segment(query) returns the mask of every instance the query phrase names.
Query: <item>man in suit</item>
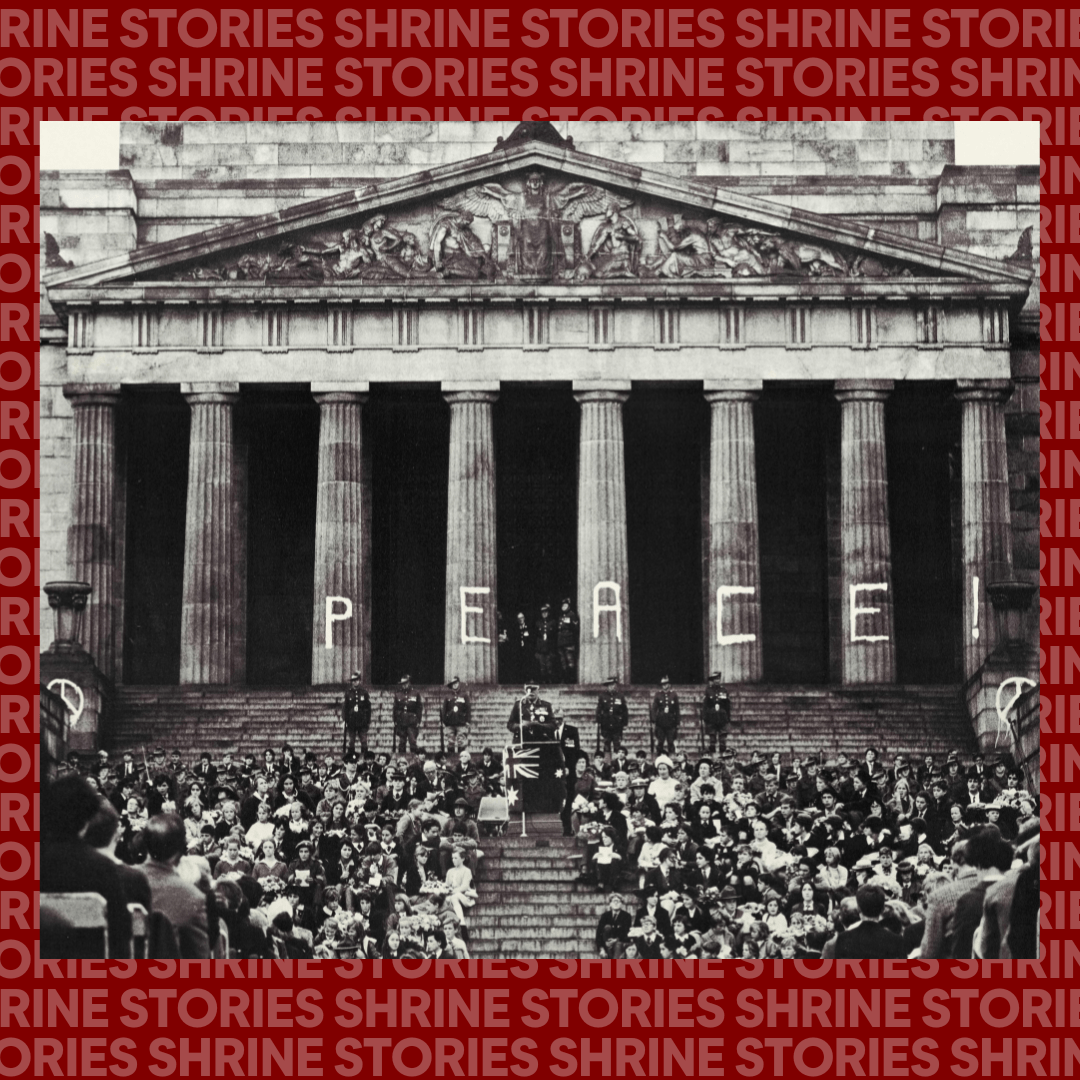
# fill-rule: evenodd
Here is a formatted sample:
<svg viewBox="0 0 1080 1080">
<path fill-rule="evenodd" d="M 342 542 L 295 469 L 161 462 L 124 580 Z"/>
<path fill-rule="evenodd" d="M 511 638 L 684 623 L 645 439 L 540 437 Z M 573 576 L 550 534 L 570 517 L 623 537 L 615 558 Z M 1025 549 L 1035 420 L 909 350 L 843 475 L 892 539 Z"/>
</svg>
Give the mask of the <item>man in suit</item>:
<svg viewBox="0 0 1080 1080">
<path fill-rule="evenodd" d="M 621 942 L 625 944 L 629 939 L 629 932 L 631 928 L 631 915 L 624 907 L 622 895 L 617 892 L 612 892 L 609 897 L 608 908 L 600 917 L 596 933 L 596 952 L 602 955 L 605 942 L 612 934 Z"/>
<path fill-rule="evenodd" d="M 183 823 L 176 814 L 163 814 L 151 818 L 144 831 L 148 859 L 143 869 L 150 884 L 153 908 L 168 917 L 175 931 L 180 947 L 181 959 L 210 959 L 208 896 L 179 876 L 176 868 L 186 848 L 186 837 Z"/>
<path fill-rule="evenodd" d="M 836 959 L 897 959 L 906 958 L 907 950 L 901 938 L 885 929 L 880 922 L 885 909 L 886 898 L 884 890 L 875 885 L 863 885 L 857 890 L 856 899 L 861 920 L 838 936 L 835 948 Z"/>
<path fill-rule="evenodd" d="M 566 796 L 560 815 L 562 822 L 564 836 L 572 836 L 572 831 L 570 824 L 570 809 L 573 797 L 576 763 L 583 753 L 581 747 L 578 727 L 566 723 L 565 719 L 562 715 L 555 717 L 555 739 L 562 747 L 565 765 Z"/>
</svg>

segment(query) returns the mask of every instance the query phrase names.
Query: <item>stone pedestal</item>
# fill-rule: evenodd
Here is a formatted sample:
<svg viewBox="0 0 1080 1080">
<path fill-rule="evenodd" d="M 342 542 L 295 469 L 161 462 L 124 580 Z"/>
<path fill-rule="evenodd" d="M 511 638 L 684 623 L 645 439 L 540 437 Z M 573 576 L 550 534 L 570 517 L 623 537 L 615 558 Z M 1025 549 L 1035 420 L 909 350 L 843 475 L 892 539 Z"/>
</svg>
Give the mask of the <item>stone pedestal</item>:
<svg viewBox="0 0 1080 1080">
<path fill-rule="evenodd" d="M 706 383 L 706 398 L 711 407 L 709 494 L 709 621 L 708 658 L 709 670 L 722 670 L 726 683 L 760 682 L 763 672 L 761 627 L 760 562 L 753 403 L 760 395 L 761 383 L 718 383 Z"/>
<path fill-rule="evenodd" d="M 965 679 L 971 679 L 999 643 L 1000 636 L 988 589 L 989 584 L 1012 578 L 1012 540 L 1009 510 L 1008 470 L 1003 405 L 1012 392 L 1009 380 L 958 380 L 956 397 L 961 401 L 961 459 L 963 588 L 963 654 Z"/>
<path fill-rule="evenodd" d="M 896 671 L 885 431 L 885 402 L 894 384 L 885 380 L 837 381 L 836 394 L 842 409 L 841 437 L 842 633 L 842 679 L 845 684 L 894 683 Z"/>
<path fill-rule="evenodd" d="M 67 537 L 68 564 L 71 576 L 92 586 L 84 618 L 83 644 L 101 673 L 110 681 L 116 677 L 118 640 L 122 609 L 118 586 L 117 548 L 117 436 L 116 419 L 120 396 L 120 384 L 65 385 L 64 393 L 73 406 L 73 479 L 71 497 L 71 517 Z"/>
<path fill-rule="evenodd" d="M 92 656 L 82 647 L 81 640 L 92 586 L 88 583 L 77 581 L 46 582 L 44 588 L 55 619 L 55 631 L 52 645 L 40 656 L 40 683 L 43 689 L 51 690 L 62 699 L 67 712 L 61 730 L 46 730 L 46 723 L 42 727 L 42 738 L 53 758 L 61 760 L 58 752 L 73 749 L 83 753 L 92 752 L 101 747 L 112 697 L 112 683 L 97 667 Z M 47 708 L 43 702 L 43 714 Z"/>
<path fill-rule="evenodd" d="M 193 385 L 183 387 L 191 412 L 182 609 L 180 684 L 227 684 L 233 681 L 234 637 L 242 594 L 234 568 L 238 550 L 234 479 L 234 407 L 239 398 L 237 384 Z"/>
<path fill-rule="evenodd" d="M 312 684 L 346 684 L 353 670 L 364 670 L 364 606 L 367 601 L 363 587 L 363 467 L 362 410 L 367 398 L 367 383 L 347 389 L 325 389 L 314 385 L 314 398 L 320 407 L 312 648 Z"/>
<path fill-rule="evenodd" d="M 496 684 L 498 680 L 495 466 L 492 406 L 498 397 L 498 384 L 442 384 L 451 412 L 450 430 L 446 572 L 445 675 L 448 680 L 457 675 L 466 685 Z"/>
<path fill-rule="evenodd" d="M 596 684 L 613 675 L 622 683 L 630 682 L 630 631 L 625 464 L 622 406 L 629 398 L 630 383 L 574 383 L 574 395 L 581 407 L 579 454 L 578 511 L 577 594 L 581 612 L 579 682 Z"/>
</svg>

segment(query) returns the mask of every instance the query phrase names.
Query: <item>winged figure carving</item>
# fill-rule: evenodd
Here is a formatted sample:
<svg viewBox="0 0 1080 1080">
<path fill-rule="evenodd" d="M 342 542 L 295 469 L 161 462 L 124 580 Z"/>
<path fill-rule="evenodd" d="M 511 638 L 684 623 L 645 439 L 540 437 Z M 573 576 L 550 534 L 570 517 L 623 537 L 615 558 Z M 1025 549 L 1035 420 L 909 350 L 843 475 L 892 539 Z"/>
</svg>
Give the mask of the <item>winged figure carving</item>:
<svg viewBox="0 0 1080 1080">
<path fill-rule="evenodd" d="M 526 175 L 520 187 L 509 187 L 497 182 L 489 182 L 466 189 L 441 203 L 444 209 L 487 219 L 492 225 L 491 257 L 500 270 L 512 278 L 537 281 L 578 275 L 589 261 L 583 252 L 579 224 L 587 218 L 621 216 L 633 205 L 633 200 L 588 183 L 575 181 L 563 184 L 551 184 L 543 173 L 534 170 Z M 629 273 L 630 260 L 621 260 L 620 265 Z"/>
</svg>

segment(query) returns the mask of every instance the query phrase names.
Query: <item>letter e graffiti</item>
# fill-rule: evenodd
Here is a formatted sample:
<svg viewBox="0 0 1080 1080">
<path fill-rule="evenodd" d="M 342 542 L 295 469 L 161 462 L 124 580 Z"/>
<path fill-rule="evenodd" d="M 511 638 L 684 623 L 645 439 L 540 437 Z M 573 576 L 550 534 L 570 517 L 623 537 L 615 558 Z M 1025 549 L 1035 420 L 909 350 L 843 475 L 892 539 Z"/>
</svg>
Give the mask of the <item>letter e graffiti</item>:
<svg viewBox="0 0 1080 1080">
<path fill-rule="evenodd" d="M 469 605 L 466 598 L 470 595 L 489 595 L 492 590 L 488 587 L 476 587 L 460 586 L 461 617 L 461 644 L 476 643 L 489 644 L 491 639 L 487 637 L 472 635 L 468 633 L 467 622 L 470 614 L 483 615 L 485 610 L 482 606 Z"/>
<path fill-rule="evenodd" d="M 888 635 L 869 635 L 857 633 L 857 618 L 862 615 L 871 615 L 880 613 L 881 609 L 877 607 L 858 607 L 858 593 L 863 592 L 886 592 L 888 588 L 887 583 L 876 583 L 872 584 L 850 585 L 849 602 L 850 638 L 852 642 L 876 642 L 888 640 Z"/>
</svg>

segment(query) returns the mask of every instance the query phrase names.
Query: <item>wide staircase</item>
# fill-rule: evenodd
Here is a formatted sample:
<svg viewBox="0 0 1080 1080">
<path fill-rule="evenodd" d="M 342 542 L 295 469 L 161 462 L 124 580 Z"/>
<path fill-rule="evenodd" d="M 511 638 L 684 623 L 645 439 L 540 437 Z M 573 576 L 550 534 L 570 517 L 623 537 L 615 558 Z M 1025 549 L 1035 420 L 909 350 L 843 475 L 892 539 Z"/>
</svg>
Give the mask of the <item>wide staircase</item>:
<svg viewBox="0 0 1080 1080">
<path fill-rule="evenodd" d="M 606 898 L 594 888 L 577 882 L 583 851 L 572 838 L 563 838 L 559 816 L 526 814 L 526 836 L 521 836 L 521 814 L 513 815 L 505 836 L 484 839 L 476 885 L 480 898 L 469 914 L 470 954 L 475 958 L 489 959 L 504 958 L 575 959 L 596 956 L 595 935 L 599 917 L 607 905 Z"/>
<path fill-rule="evenodd" d="M 743 753 L 780 751 L 785 758 L 860 752 L 869 744 L 891 752 L 975 753 L 975 741 L 958 686 L 904 686 L 852 687 L 824 686 L 740 686 L 731 688 L 733 717 L 728 746 Z M 340 705 L 344 691 L 333 687 L 259 688 L 231 687 L 118 687 L 105 742 L 110 749 L 178 747 L 186 754 L 205 749 L 216 755 L 226 750 L 259 753 L 267 746 L 279 747 L 285 742 L 322 754 L 342 751 Z M 475 752 L 488 745 L 500 750 L 510 740 L 506 724 L 519 693 L 503 686 L 473 690 L 473 722 L 468 743 Z M 579 728 L 586 751 L 596 750 L 595 706 L 600 687 L 554 686 L 542 688 L 542 696 Z M 631 719 L 625 740 L 632 751 L 650 749 L 648 709 L 656 687 L 638 686 L 625 689 Z M 680 747 L 694 755 L 699 748 L 698 710 L 703 691 L 701 686 L 678 686 L 683 715 Z M 391 750 L 393 689 L 373 689 L 372 750 Z M 420 742 L 430 751 L 440 748 L 439 706 L 445 691 L 444 687 L 418 687 L 426 705 Z"/>
</svg>

